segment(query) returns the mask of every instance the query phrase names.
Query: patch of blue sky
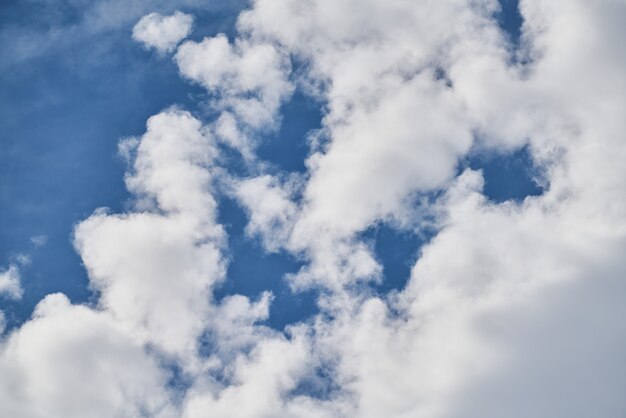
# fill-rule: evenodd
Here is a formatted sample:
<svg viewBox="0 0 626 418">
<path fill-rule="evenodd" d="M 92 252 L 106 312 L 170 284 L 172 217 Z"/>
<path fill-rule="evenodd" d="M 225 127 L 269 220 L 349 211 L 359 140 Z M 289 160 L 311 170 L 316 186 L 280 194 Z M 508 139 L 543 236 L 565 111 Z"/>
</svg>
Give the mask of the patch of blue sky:
<svg viewBox="0 0 626 418">
<path fill-rule="evenodd" d="M 489 152 L 483 152 L 470 155 L 460 165 L 461 169 L 468 167 L 475 170 L 481 170 L 484 180 L 483 194 L 492 202 L 501 203 L 510 200 L 519 202 L 528 196 L 535 196 L 543 194 L 543 188 L 540 183 L 541 175 L 540 171 L 534 164 L 528 145 L 507 153 Z"/>
<path fill-rule="evenodd" d="M 289 102 L 281 108 L 282 119 L 278 134 L 274 137 L 270 136 L 262 139 L 257 154 L 261 160 L 268 162 L 281 171 L 302 173 L 306 171 L 305 161 L 309 151 L 307 136 L 311 131 L 321 127 L 322 113 L 317 103 L 297 90 Z"/>
<path fill-rule="evenodd" d="M 523 22 L 519 7 L 519 0 L 499 0 L 500 6 L 500 10 L 495 16 L 501 28 L 507 35 L 510 42 L 514 48 L 519 47 L 521 35 L 521 30 Z"/>
<path fill-rule="evenodd" d="M 235 294 L 241 294 L 256 300 L 264 291 L 269 290 L 273 292 L 273 300 L 270 309 L 270 315 L 266 323 L 276 329 L 282 329 L 288 324 L 305 320 L 315 314 L 317 310 L 315 293 L 311 291 L 293 293 L 286 280 L 285 276 L 290 273 L 295 273 L 302 267 L 303 263 L 285 252 L 269 253 L 264 250 L 258 239 L 245 235 L 245 226 L 247 222 L 247 216 L 237 202 L 227 197 L 222 197 L 219 203 L 219 221 L 225 228 L 229 238 L 227 279 L 217 287 L 214 293 L 217 300 L 221 300 L 225 296 Z"/>
<path fill-rule="evenodd" d="M 410 276 L 410 272 L 418 257 L 420 248 L 428 242 L 435 231 L 423 230 L 417 232 L 412 230 L 404 230 L 398 229 L 386 224 L 381 224 L 368 231 L 372 238 L 374 243 L 374 248 L 376 256 L 383 269 L 383 280 L 372 287 L 376 293 L 382 295 L 386 294 L 393 290 L 401 291 L 404 288 Z"/>
</svg>

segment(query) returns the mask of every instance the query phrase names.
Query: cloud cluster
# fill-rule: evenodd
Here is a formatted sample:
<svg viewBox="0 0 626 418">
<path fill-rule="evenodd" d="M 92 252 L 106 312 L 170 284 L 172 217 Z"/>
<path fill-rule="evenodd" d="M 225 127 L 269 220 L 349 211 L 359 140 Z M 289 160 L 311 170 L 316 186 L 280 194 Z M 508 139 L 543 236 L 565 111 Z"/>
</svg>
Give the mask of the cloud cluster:
<svg viewBox="0 0 626 418">
<path fill-rule="evenodd" d="M 622 1 L 522 0 L 519 7 L 524 20 L 520 50 L 510 45 L 494 17 L 499 5 L 491 0 L 419 1 L 256 0 L 238 19 L 239 36 L 230 42 L 224 35 L 181 44 L 173 56 L 182 76 L 207 88 L 216 117 L 204 122 L 182 109 L 170 108 L 150 118 L 144 136 L 122 140 L 120 150 L 130 161 L 125 183 L 135 198 L 133 209 L 119 215 L 100 210 L 76 226 L 75 244 L 99 298 L 95 306 L 74 305 L 60 294 L 46 296 L 29 321 L 0 341 L 0 415 L 19 417 L 316 417 L 555 417 L 622 416 L 626 411 L 623 389 L 626 385 L 625 261 L 626 245 L 626 102 L 626 57 L 620 42 L 625 34 L 626 3 Z M 216 220 L 217 197 L 224 183 L 248 214 L 247 234 L 259 237 L 267 251 L 285 250 L 306 262 L 289 280 L 295 290 L 309 286 L 320 290 L 318 315 L 277 332 L 262 324 L 273 304 L 269 291 L 252 300 L 239 294 L 215 301 L 212 290 L 225 277 L 227 235 Z M 325 110 L 321 129 L 311 147 L 304 176 L 267 171 L 254 152 L 258 136 L 276 129 L 281 108 L 297 87 L 314 98 Z M 517 201 L 491 202 L 483 193 L 482 172 L 458 167 L 469 152 L 512 152 L 526 146 L 546 185 L 543 194 Z M 367 282 L 385 280 L 371 245 L 362 236 L 367 229 L 382 223 L 419 234 L 426 213 L 438 232 L 422 249 L 404 289 L 375 297 Z M 220 164 L 224 144 L 239 150 L 254 174 L 242 179 Z M 156 31 L 150 45 L 176 45 L 167 31 Z M 305 63 L 297 74 L 292 73 L 293 62 Z"/>
<path fill-rule="evenodd" d="M 275 129 L 280 105 L 291 95 L 293 88 L 288 78 L 290 70 L 290 62 L 288 56 L 273 44 L 252 42 L 241 38 L 231 44 L 224 34 L 211 38 L 206 38 L 200 42 L 189 41 L 180 46 L 174 58 L 183 76 L 200 84 L 216 96 L 213 107 L 221 113 L 215 124 L 214 131 L 217 137 L 230 146 L 240 151 L 244 157 L 251 159 L 255 133 Z"/>
</svg>

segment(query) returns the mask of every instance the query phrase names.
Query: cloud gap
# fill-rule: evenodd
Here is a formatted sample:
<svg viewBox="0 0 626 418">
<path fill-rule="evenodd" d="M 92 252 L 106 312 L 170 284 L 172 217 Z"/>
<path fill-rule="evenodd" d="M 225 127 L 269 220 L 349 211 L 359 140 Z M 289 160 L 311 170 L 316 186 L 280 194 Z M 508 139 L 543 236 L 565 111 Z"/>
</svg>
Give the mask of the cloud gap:
<svg viewBox="0 0 626 418">
<path fill-rule="evenodd" d="M 268 162 L 280 170 L 302 173 L 306 171 L 305 162 L 309 149 L 307 138 L 311 132 L 321 127 L 322 113 L 318 104 L 312 99 L 301 92 L 297 90 L 291 100 L 283 105 L 281 125 L 277 134 L 263 138 L 256 154 L 264 161 Z"/>
<path fill-rule="evenodd" d="M 305 320 L 318 312 L 315 291 L 293 292 L 284 278 L 286 274 L 296 272 L 305 264 L 293 256 L 283 251 L 270 253 L 265 250 L 257 238 L 246 236 L 245 229 L 248 219 L 246 214 L 236 201 L 227 197 L 223 197 L 220 202 L 218 219 L 228 232 L 229 240 L 229 262 L 227 275 L 228 279 L 216 287 L 214 294 L 217 302 L 230 295 L 240 294 L 256 300 L 263 291 L 271 291 L 273 295 L 269 317 L 265 323 L 274 329 L 281 330 L 287 325 Z"/>
<path fill-rule="evenodd" d="M 500 10 L 494 15 L 502 31 L 506 33 L 508 39 L 514 50 L 517 50 L 520 46 L 522 31 L 523 18 L 520 12 L 519 5 L 519 0 L 499 0 L 500 6 Z"/>
<path fill-rule="evenodd" d="M 538 196 L 544 193 L 543 187 L 539 184 L 540 170 L 534 163 L 528 145 L 509 153 L 498 152 L 494 151 L 479 153 L 470 156 L 461 163 L 461 167 L 468 167 L 474 170 L 481 170 L 485 181 L 483 193 L 491 202 L 500 203 L 510 200 L 520 202 L 530 196 Z"/>
<path fill-rule="evenodd" d="M 435 232 L 424 230 L 416 231 L 397 228 L 384 222 L 370 228 L 362 234 L 363 240 L 372 242 L 375 256 L 383 268 L 381 283 L 371 283 L 374 292 L 380 295 L 384 295 L 392 291 L 399 291 L 404 288 L 409 278 L 411 269 L 418 257 L 420 248 L 429 242 Z"/>
</svg>

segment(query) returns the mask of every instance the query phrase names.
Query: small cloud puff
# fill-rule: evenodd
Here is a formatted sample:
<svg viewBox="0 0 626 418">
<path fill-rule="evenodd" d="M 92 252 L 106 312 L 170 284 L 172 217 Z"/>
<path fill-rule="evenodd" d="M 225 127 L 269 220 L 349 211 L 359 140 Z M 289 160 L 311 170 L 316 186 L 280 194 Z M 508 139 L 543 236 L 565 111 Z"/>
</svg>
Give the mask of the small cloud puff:
<svg viewBox="0 0 626 418">
<path fill-rule="evenodd" d="M 37 236 L 32 236 L 30 239 L 31 243 L 36 247 L 40 247 L 44 246 L 47 242 L 48 238 L 46 235 L 35 235 Z"/>
<path fill-rule="evenodd" d="M 20 283 L 20 274 L 19 269 L 16 265 L 11 265 L 6 269 L 0 269 L 0 296 L 4 296 L 8 297 L 12 299 L 20 299 L 23 292 Z"/>
<path fill-rule="evenodd" d="M 169 16 L 164 16 L 158 13 L 151 13 L 141 18 L 137 24 L 133 28 L 132 36 L 134 40 L 141 43 L 147 48 L 155 48 L 159 53 L 172 52 L 178 44 L 190 34 L 193 23 L 193 16 L 177 11 Z"/>
</svg>

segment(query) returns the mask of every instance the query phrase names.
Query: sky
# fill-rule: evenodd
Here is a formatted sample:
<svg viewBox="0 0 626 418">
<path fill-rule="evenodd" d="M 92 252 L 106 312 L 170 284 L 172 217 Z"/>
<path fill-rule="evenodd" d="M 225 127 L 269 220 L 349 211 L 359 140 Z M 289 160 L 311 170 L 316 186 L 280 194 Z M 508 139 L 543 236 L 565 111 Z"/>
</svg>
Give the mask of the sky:
<svg viewBox="0 0 626 418">
<path fill-rule="evenodd" d="M 626 57 L 623 45 L 626 4 L 623 0 L 454 0 L 450 1 L 258 0 L 252 1 L 148 0 L 31 0 L 3 2 L 0 8 L 0 378 L 0 415 L 15 417 L 441 417 L 624 417 L 626 377 L 625 265 L 626 241 Z"/>
</svg>

